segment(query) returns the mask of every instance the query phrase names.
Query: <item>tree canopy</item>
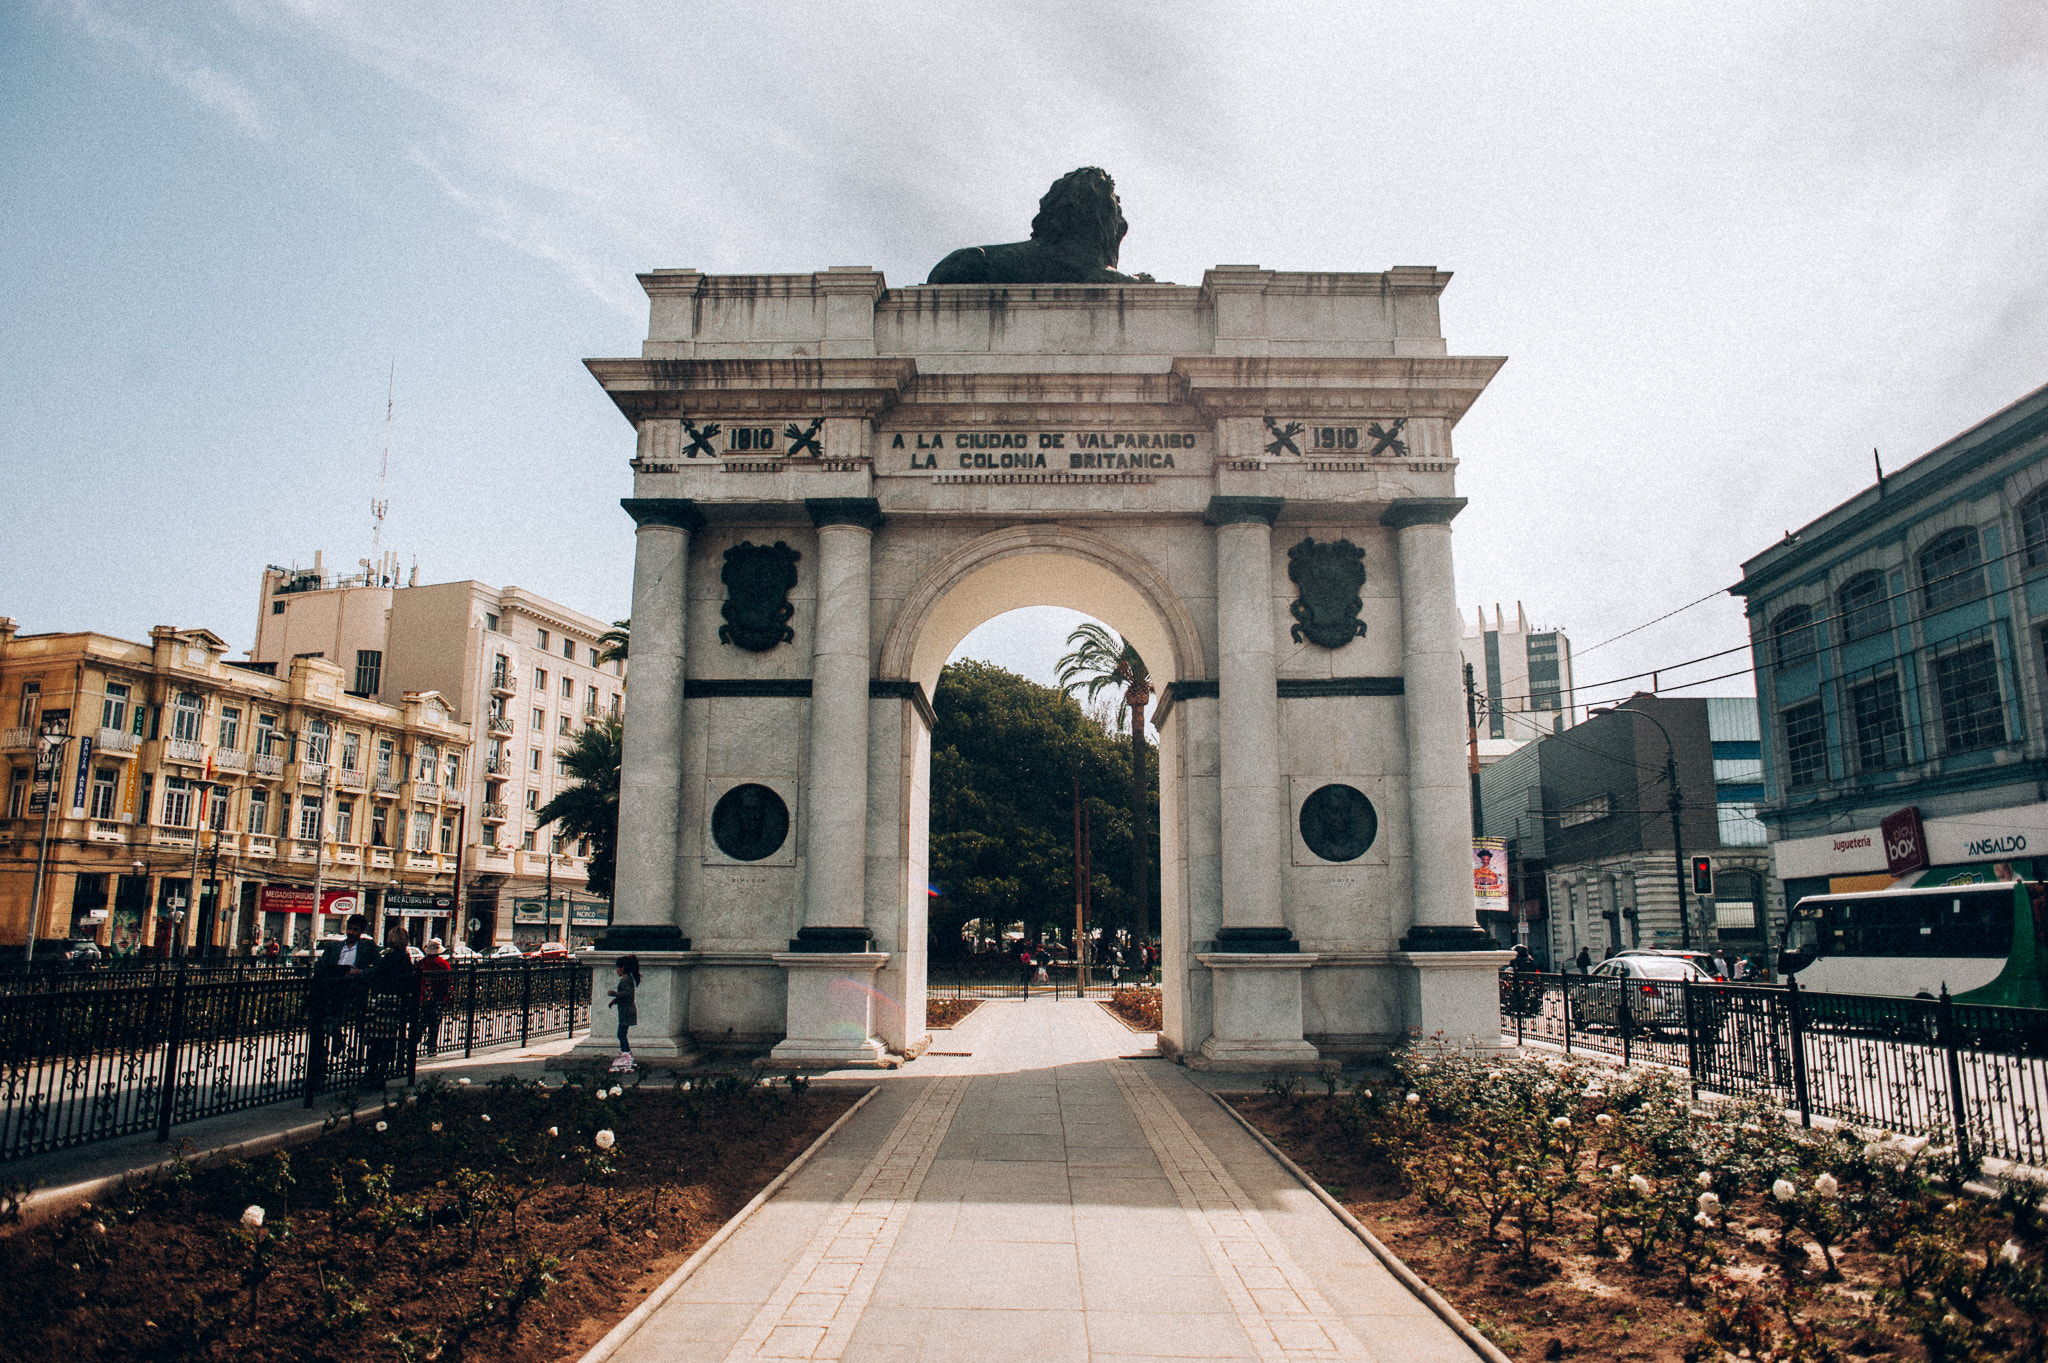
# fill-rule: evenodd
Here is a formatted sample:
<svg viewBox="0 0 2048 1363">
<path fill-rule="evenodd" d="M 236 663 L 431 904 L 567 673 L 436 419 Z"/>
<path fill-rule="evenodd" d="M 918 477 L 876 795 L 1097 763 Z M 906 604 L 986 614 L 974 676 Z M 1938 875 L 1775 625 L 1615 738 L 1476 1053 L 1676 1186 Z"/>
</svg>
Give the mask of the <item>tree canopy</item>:
<svg viewBox="0 0 2048 1363">
<path fill-rule="evenodd" d="M 971 660 L 949 665 L 941 674 L 933 704 L 937 720 L 932 739 L 930 878 L 942 893 L 931 901 L 933 951 L 941 957 L 959 952 L 958 928 L 968 920 L 1023 921 L 1034 934 L 1049 923 L 1070 934 L 1073 920 L 1072 778 L 1076 771 L 1092 818 L 1093 926 L 1127 926 L 1132 895 L 1119 883 L 1131 861 L 1130 749 L 1087 716 L 1072 696 L 989 664 Z M 1156 828 L 1157 758 L 1148 753 L 1147 828 Z M 1149 865 L 1158 866 L 1156 839 L 1150 840 Z"/>
<path fill-rule="evenodd" d="M 568 839 L 589 838 L 592 852 L 586 870 L 588 891 L 608 898 L 612 896 L 616 857 L 622 728 L 620 720 L 604 715 L 581 729 L 564 756 L 564 768 L 575 782 L 564 787 L 535 814 L 537 825 L 559 822 L 561 834 Z"/>
</svg>

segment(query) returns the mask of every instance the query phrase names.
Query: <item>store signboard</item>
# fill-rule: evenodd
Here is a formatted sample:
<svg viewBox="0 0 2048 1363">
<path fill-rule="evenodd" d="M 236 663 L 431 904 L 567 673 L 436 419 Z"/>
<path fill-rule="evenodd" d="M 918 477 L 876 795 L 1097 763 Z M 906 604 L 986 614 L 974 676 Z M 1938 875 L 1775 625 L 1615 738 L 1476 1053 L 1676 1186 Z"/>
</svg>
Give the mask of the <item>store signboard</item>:
<svg viewBox="0 0 2048 1363">
<path fill-rule="evenodd" d="M 310 914 L 313 910 L 313 894 L 310 888 L 282 886 L 264 886 L 260 893 L 258 903 L 260 912 L 272 913 Z M 353 914 L 361 911 L 359 894 L 353 888 L 323 890 L 321 898 L 321 912 L 329 914 Z"/>
<path fill-rule="evenodd" d="M 513 922 L 520 924 L 542 924 L 550 921 L 549 902 L 543 899 L 514 899 L 513 904 Z"/>
<path fill-rule="evenodd" d="M 1993 862 L 2048 853 L 2048 802 L 1923 820 L 1922 830 L 1923 865 L 1943 866 Z M 1771 843 L 1775 875 L 1781 880 L 1878 874 L 1887 873 L 1889 862 L 1884 828 L 1872 827 Z"/>
<path fill-rule="evenodd" d="M 422 916 L 445 917 L 453 913 L 454 897 L 449 893 L 424 893 L 416 891 L 391 890 L 384 895 L 383 906 L 386 913 L 404 916 Z"/>
<path fill-rule="evenodd" d="M 579 902 L 573 905 L 572 924 L 577 927 L 609 927 L 610 917 L 610 905 L 604 902 L 592 903 Z"/>
</svg>

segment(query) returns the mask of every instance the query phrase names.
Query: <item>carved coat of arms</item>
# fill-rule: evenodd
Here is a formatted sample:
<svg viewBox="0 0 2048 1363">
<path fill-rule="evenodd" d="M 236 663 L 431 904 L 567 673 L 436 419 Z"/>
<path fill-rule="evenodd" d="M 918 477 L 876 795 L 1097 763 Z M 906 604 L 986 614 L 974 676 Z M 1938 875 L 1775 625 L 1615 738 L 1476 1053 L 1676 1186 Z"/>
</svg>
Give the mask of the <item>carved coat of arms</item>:
<svg viewBox="0 0 2048 1363">
<path fill-rule="evenodd" d="M 721 577 L 727 595 L 720 611 L 726 623 L 719 628 L 719 640 L 758 653 L 795 639 L 794 630 L 787 624 L 796 611 L 787 594 L 798 582 L 797 562 L 802 555 L 780 540 L 771 546 L 743 542 L 726 550 Z"/>
<path fill-rule="evenodd" d="M 1363 563 L 1364 551 L 1347 540 L 1318 544 L 1311 536 L 1289 549 L 1289 576 L 1299 591 L 1290 609 L 1296 622 L 1290 636 L 1297 642 L 1304 640 L 1335 650 L 1366 633 L 1366 625 L 1358 618 L 1363 604 L 1360 590 L 1367 579 Z"/>
</svg>

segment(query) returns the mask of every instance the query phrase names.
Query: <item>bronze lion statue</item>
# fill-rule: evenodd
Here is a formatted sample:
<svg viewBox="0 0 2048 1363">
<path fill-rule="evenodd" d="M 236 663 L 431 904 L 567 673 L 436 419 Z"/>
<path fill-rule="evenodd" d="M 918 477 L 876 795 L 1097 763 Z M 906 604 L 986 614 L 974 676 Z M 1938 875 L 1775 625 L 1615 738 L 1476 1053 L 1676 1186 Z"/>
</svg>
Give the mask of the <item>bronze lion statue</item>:
<svg viewBox="0 0 2048 1363">
<path fill-rule="evenodd" d="M 1028 241 L 963 248 L 950 253 L 931 272 L 927 284 L 1113 284 L 1153 282 L 1150 275 L 1129 276 L 1114 270 L 1127 227 L 1111 176 L 1098 167 L 1082 167 L 1057 179 L 1041 199 Z"/>
</svg>

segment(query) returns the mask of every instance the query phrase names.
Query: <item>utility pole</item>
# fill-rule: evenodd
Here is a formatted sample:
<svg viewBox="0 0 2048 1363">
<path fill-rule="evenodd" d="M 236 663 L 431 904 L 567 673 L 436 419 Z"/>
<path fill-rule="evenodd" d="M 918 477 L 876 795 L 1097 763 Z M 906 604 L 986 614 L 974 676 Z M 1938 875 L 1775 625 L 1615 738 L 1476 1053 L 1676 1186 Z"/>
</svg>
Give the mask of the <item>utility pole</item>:
<svg viewBox="0 0 2048 1363">
<path fill-rule="evenodd" d="M 28 916 L 24 960 L 32 964 L 37 931 L 42 917 L 51 815 L 59 796 L 63 754 L 68 742 L 68 722 L 46 722 L 40 740 L 39 765 L 47 770 L 39 850 Z"/>
<path fill-rule="evenodd" d="M 1132 933 L 1134 941 L 1144 939 L 1149 933 L 1148 819 L 1146 810 L 1148 787 L 1146 772 L 1145 712 L 1151 693 L 1149 681 L 1140 677 L 1126 689 L 1125 701 L 1130 713 L 1132 758 L 1133 886 L 1133 912 Z"/>
<path fill-rule="evenodd" d="M 1683 844 L 1681 824 L 1682 798 L 1676 772 L 1675 754 L 1667 731 L 1667 760 L 1665 766 L 1664 778 L 1668 786 L 1668 801 L 1674 844 L 1682 950 L 1691 948 L 1690 913 L 1687 898 L 1688 866 Z"/>
<path fill-rule="evenodd" d="M 1077 768 L 1072 774 L 1074 874 L 1074 919 L 1077 944 L 1081 941 L 1084 924 L 1084 891 L 1082 875 L 1081 802 Z M 1086 981 L 1085 965 L 1080 962 L 1077 945 L 1077 972 L 1084 988 Z"/>
<path fill-rule="evenodd" d="M 1474 838 L 1485 834 L 1480 780 L 1481 772 L 1478 749 L 1477 724 L 1477 704 L 1474 666 L 1468 662 L 1464 664 L 1464 678 L 1468 724 L 1468 769 L 1470 785 L 1471 818 Z"/>
<path fill-rule="evenodd" d="M 324 889 L 324 870 L 325 823 L 329 785 L 331 777 L 331 763 L 323 763 L 319 791 L 319 803 L 315 828 L 316 854 L 311 923 L 315 945 L 320 934 Z M 290 739 L 296 752 L 298 736 L 294 733 Z"/>
</svg>

